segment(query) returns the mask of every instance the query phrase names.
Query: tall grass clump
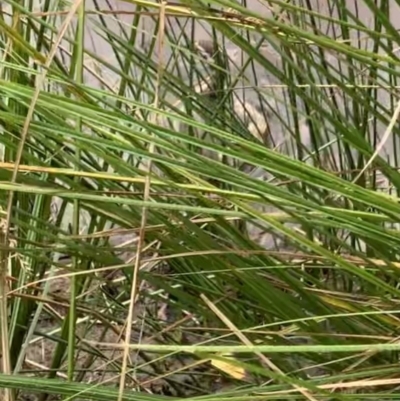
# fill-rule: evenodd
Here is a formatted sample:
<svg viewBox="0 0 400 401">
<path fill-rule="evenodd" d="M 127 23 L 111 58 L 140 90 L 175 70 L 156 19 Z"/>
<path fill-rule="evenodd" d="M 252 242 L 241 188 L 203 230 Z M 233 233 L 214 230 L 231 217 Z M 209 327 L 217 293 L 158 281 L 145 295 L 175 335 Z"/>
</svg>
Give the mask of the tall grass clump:
<svg viewBox="0 0 400 401">
<path fill-rule="evenodd" d="M 252 2 L 183 0 L 177 4 L 164 1 L 5 0 L 0 3 L 0 310 L 1 362 L 0 385 L 2 400 L 219 400 L 399 400 L 400 203 L 399 144 L 399 31 L 400 1 L 311 0 Z"/>
</svg>

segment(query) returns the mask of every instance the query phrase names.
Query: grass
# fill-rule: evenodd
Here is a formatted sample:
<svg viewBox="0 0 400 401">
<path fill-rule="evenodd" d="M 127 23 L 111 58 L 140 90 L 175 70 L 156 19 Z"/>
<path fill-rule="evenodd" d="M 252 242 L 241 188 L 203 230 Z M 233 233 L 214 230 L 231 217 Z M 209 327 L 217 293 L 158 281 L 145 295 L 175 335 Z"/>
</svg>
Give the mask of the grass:
<svg viewBox="0 0 400 401">
<path fill-rule="evenodd" d="M 1 363 L 0 386 L 5 401 L 170 399 L 357 400 L 398 399 L 399 224 L 398 117 L 398 33 L 393 21 L 395 1 L 370 2 L 316 1 L 274 2 L 255 11 L 251 4 L 219 0 L 212 3 L 185 1 L 175 4 L 135 1 L 131 3 L 43 2 L 15 2 L 7 0 L 0 5 L 0 117 L 2 158 L 0 163 L 1 259 L 0 292 Z M 209 41 L 198 41 L 200 28 Z"/>
</svg>

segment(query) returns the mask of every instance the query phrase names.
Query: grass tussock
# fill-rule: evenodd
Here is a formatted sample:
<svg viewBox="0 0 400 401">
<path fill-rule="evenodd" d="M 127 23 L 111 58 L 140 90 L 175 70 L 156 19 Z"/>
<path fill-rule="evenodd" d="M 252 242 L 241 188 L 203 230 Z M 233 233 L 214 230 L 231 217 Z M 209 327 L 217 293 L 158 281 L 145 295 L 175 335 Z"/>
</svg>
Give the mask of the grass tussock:
<svg viewBox="0 0 400 401">
<path fill-rule="evenodd" d="M 399 7 L 396 1 L 273 1 L 265 5 L 218 1 L 209 4 L 184 0 L 178 4 L 162 2 L 37 1 L 21 2 L 6 0 L 0 4 L 0 312 L 1 362 L 0 385 L 4 401 L 220 399 L 269 400 L 397 400 L 399 384 L 399 220 L 398 119 L 400 112 L 398 89 L 400 36 L 395 25 Z"/>
</svg>

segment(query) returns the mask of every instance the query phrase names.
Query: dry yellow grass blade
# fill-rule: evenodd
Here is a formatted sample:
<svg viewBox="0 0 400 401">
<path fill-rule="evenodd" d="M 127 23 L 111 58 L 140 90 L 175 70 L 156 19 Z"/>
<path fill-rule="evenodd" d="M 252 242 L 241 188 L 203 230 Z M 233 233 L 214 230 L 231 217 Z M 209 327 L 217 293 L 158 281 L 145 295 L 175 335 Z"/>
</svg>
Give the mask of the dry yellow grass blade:
<svg viewBox="0 0 400 401">
<path fill-rule="evenodd" d="M 245 369 L 233 363 L 229 363 L 229 359 L 235 360 L 235 359 L 231 357 L 226 358 L 227 357 L 227 355 L 221 355 L 221 357 L 225 357 L 227 360 L 211 359 L 210 361 L 212 366 L 226 374 L 231 377 L 237 380 L 245 380 L 247 376 Z"/>
</svg>

